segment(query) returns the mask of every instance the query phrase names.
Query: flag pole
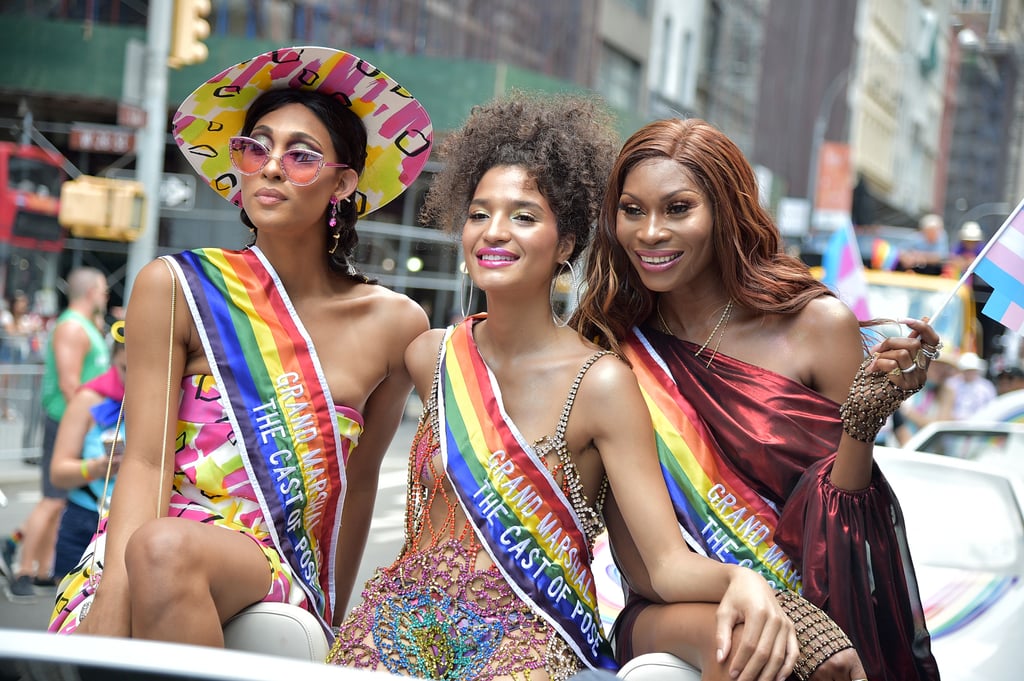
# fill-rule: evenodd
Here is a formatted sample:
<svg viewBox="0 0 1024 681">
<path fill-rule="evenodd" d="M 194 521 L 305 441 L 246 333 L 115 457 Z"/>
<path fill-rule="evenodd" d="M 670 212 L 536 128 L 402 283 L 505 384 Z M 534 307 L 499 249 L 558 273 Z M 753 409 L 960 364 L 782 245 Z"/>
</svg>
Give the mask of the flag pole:
<svg viewBox="0 0 1024 681">
<path fill-rule="evenodd" d="M 980 252 L 963 273 L 955 287 L 951 289 L 946 297 L 928 320 L 930 324 L 934 324 L 935 319 L 939 316 L 953 298 L 961 286 L 967 281 L 986 254 L 995 244 L 1004 231 L 1008 229 L 1013 219 L 1024 207 L 1024 199 L 1022 199 L 1012 211 L 1008 215 L 1000 227 L 986 243 Z"/>
</svg>

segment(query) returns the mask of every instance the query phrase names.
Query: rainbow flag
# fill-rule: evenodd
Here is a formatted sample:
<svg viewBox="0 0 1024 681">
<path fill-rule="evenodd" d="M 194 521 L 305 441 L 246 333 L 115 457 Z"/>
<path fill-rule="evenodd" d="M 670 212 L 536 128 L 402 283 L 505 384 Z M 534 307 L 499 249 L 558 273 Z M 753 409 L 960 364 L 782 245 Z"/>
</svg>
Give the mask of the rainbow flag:
<svg viewBox="0 0 1024 681">
<path fill-rule="evenodd" d="M 875 238 L 872 243 L 871 264 L 872 269 L 890 271 L 895 269 L 899 262 L 899 251 L 893 247 L 889 241 L 879 238 Z"/>
<path fill-rule="evenodd" d="M 868 300 L 868 287 L 858 246 L 852 224 L 846 226 L 835 231 L 829 241 L 822 258 L 822 266 L 824 270 L 823 282 L 833 290 L 841 300 L 849 306 L 859 320 L 871 319 Z"/>
<path fill-rule="evenodd" d="M 982 311 L 987 316 L 999 322 L 1017 333 L 1024 333 L 1024 201 L 1022 201 L 982 250 L 972 266 L 974 272 L 992 287 L 993 291 Z"/>
</svg>

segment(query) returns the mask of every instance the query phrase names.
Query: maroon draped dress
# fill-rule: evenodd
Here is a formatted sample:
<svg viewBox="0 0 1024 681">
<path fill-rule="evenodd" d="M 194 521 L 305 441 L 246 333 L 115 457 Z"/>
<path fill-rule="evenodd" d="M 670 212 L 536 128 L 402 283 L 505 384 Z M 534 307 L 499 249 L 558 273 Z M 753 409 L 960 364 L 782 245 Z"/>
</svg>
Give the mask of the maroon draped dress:
<svg viewBox="0 0 1024 681">
<path fill-rule="evenodd" d="M 752 489 L 779 509 L 780 515 L 774 538 L 777 544 L 801 563 L 804 597 L 827 612 L 850 635 L 871 681 L 932 681 L 940 677 L 933 657 L 899 503 L 876 464 L 868 488 L 851 492 L 834 487 L 828 478 L 842 434 L 839 405 L 795 380 L 718 353 L 709 367 L 694 354 L 698 347 L 649 327 L 642 329 L 651 346 L 667 365 L 680 393 L 690 401 L 717 443 L 720 453 Z"/>
</svg>

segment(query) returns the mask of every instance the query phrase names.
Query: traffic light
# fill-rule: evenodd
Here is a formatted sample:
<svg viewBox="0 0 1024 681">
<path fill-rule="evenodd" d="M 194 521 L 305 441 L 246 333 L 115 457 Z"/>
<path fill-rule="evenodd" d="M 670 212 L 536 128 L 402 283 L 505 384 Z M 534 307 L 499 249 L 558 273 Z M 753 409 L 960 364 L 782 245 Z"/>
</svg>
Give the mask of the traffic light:
<svg viewBox="0 0 1024 681">
<path fill-rule="evenodd" d="M 136 181 L 82 175 L 77 179 L 64 182 L 61 188 L 58 222 L 69 230 L 74 237 L 130 242 L 135 240 L 141 231 L 145 207 L 145 196 L 143 183 Z"/>
<path fill-rule="evenodd" d="M 210 35 L 210 27 L 205 18 L 211 10 L 210 0 L 174 0 L 171 39 L 168 60 L 168 65 L 175 68 L 205 61 L 208 55 L 207 47 L 202 41 Z"/>
</svg>

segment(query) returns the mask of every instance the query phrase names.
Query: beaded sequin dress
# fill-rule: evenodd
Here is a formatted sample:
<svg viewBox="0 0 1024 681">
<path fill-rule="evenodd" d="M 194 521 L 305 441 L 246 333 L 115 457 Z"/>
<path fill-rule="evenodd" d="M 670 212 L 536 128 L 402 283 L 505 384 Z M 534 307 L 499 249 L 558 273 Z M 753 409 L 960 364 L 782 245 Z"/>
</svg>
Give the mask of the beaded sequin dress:
<svg viewBox="0 0 1024 681">
<path fill-rule="evenodd" d="M 420 420 L 410 454 L 405 544 L 399 557 L 390 567 L 382 568 L 366 583 L 361 602 L 343 623 L 328 659 L 331 663 L 362 668 L 387 669 L 390 673 L 456 681 L 509 677 L 519 679 L 566 679 L 583 668 L 583 663 L 555 630 L 511 589 L 478 540 L 444 472 L 439 452 L 437 411 L 432 399 Z M 607 486 L 603 479 L 595 504 L 589 504 L 563 436 L 575 393 L 571 391 L 555 433 L 532 444 L 580 518 L 590 547 L 603 528 L 601 512 Z M 580 371 L 580 378 L 592 362 L 588 361 Z"/>
</svg>

